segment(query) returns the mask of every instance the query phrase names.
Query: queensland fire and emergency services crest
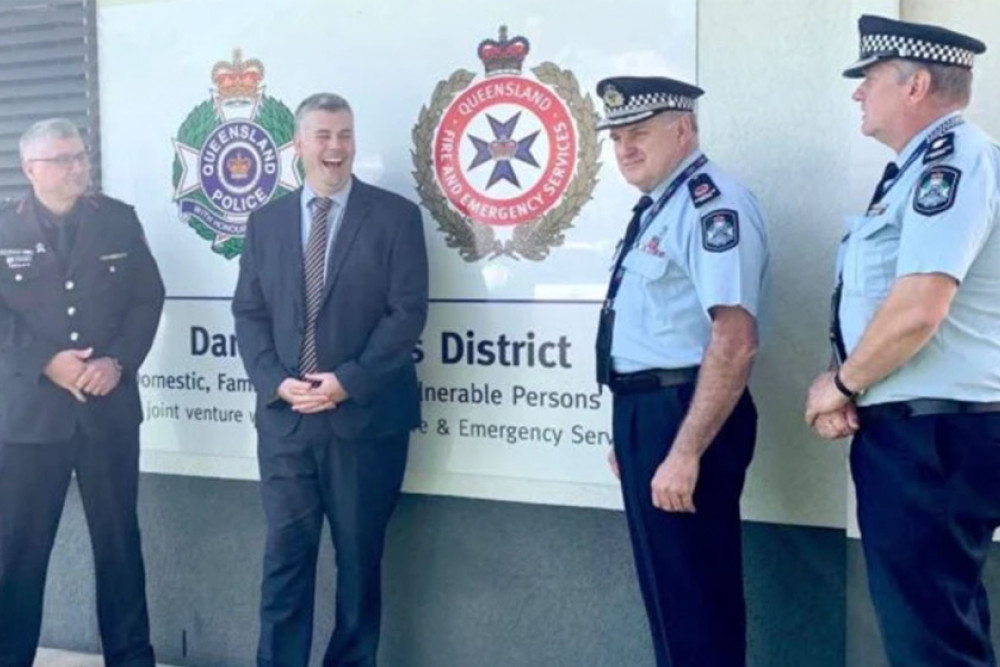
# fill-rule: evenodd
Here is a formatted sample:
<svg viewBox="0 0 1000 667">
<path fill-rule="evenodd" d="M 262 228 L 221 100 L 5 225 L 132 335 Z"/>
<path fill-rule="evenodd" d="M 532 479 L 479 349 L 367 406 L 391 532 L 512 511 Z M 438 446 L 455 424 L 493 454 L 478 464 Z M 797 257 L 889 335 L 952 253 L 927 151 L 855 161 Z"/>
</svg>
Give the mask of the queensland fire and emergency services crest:
<svg viewBox="0 0 1000 667">
<path fill-rule="evenodd" d="M 429 106 L 422 107 L 414 132 L 413 171 L 421 201 L 435 219 L 448 244 L 469 262 L 506 256 L 540 261 L 565 240 L 565 234 L 592 193 L 597 180 L 599 147 L 596 137 L 597 114 L 590 96 L 583 96 L 573 73 L 547 61 L 524 73 L 522 69 L 531 47 L 525 36 L 508 37 L 506 26 L 500 28 L 499 39 L 484 39 L 476 49 L 485 71 L 481 79 L 472 71 L 460 69 L 438 83 Z"/>
<path fill-rule="evenodd" d="M 296 189 L 300 182 L 293 146 L 294 116 L 284 103 L 263 93 L 264 65 L 257 59 L 243 59 L 241 50 L 235 49 L 232 61 L 221 61 L 212 66 L 211 77 L 214 87 L 210 98 L 194 108 L 181 125 L 173 142 L 176 154 L 173 171 L 174 199 L 177 203 L 181 219 L 211 244 L 213 251 L 227 258 L 233 258 L 241 252 L 247 219 L 252 212 L 272 199 Z"/>
</svg>

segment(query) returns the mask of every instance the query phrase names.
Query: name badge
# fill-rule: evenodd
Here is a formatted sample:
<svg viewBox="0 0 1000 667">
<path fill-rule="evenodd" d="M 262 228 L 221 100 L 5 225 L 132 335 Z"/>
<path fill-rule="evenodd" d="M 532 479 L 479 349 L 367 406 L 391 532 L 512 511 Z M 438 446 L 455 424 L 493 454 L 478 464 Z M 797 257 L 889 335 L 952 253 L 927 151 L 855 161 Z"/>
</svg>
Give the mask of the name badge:
<svg viewBox="0 0 1000 667">
<path fill-rule="evenodd" d="M 4 257 L 5 261 L 9 269 L 21 269 L 30 267 L 33 263 L 34 251 L 30 249 L 0 249 L 0 256 Z"/>
<path fill-rule="evenodd" d="M 887 209 L 887 203 L 879 202 L 870 207 L 866 213 L 866 217 L 876 217 L 883 214 Z"/>
</svg>

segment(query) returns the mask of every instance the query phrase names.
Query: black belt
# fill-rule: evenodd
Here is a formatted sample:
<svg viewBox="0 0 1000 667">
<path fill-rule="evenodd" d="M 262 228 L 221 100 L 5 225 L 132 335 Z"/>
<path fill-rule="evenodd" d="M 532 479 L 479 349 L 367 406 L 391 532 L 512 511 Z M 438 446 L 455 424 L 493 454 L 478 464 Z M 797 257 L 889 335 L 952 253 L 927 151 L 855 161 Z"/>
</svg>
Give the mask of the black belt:
<svg viewBox="0 0 1000 667">
<path fill-rule="evenodd" d="M 1000 402 L 973 402 L 943 399 L 916 399 L 912 400 L 892 402 L 859 407 L 858 411 L 860 416 L 865 419 L 902 419 L 930 415 L 961 414 L 996 413 L 1000 412 Z"/>
<path fill-rule="evenodd" d="M 654 391 L 659 389 L 693 383 L 697 378 L 699 366 L 672 369 L 653 369 L 629 373 L 612 373 L 608 385 L 612 392 L 622 394 Z"/>
</svg>

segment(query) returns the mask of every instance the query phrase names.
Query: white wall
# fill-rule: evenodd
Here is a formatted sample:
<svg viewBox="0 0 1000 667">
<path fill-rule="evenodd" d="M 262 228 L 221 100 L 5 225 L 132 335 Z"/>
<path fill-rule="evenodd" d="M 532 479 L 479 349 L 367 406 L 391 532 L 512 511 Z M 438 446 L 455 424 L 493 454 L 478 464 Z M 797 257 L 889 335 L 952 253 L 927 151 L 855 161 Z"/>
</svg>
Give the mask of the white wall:
<svg viewBox="0 0 1000 667">
<path fill-rule="evenodd" d="M 843 527 L 849 510 L 845 443 L 827 443 L 811 435 L 801 420 L 804 393 L 811 379 L 827 364 L 829 351 L 826 335 L 833 257 L 842 230 L 841 217 L 863 208 L 889 151 L 860 135 L 858 110 L 849 97 L 856 83 L 842 78 L 840 73 L 857 55 L 856 19 L 863 11 L 943 24 L 997 43 L 976 65 L 976 91 L 968 117 L 1000 137 L 1000 39 L 1000 3 L 995 0 L 758 0 L 701 0 L 698 4 L 698 82 L 707 92 L 699 108 L 705 152 L 747 183 L 758 196 L 768 220 L 772 252 L 771 306 L 764 349 L 752 382 L 761 414 L 760 438 L 744 501 L 746 518 L 770 522 Z M 150 0 L 98 0 L 101 6 L 137 3 Z"/>
<path fill-rule="evenodd" d="M 938 24 L 976 37 L 987 43 L 987 52 L 975 59 L 974 70 L 973 99 L 965 117 L 979 125 L 996 139 L 1000 139 L 1000 3 L 995 0 L 954 0 L 947 2 L 932 0 L 902 0 L 901 5 L 902 16 L 905 20 Z"/>
<path fill-rule="evenodd" d="M 744 499 L 745 515 L 750 519 L 840 527 L 844 526 L 846 495 L 845 444 L 826 442 L 812 436 L 802 420 L 803 396 L 810 381 L 829 361 L 829 347 L 826 336 L 833 257 L 841 232 L 841 216 L 861 205 L 846 191 L 851 161 L 850 138 L 857 128 L 849 84 L 839 74 L 857 51 L 851 3 L 835 0 L 805 3 L 800 0 L 771 0 L 751 3 L 711 0 L 699 2 L 699 84 L 707 91 L 700 106 L 703 146 L 708 154 L 745 181 L 758 197 L 767 219 L 772 255 L 770 316 L 764 327 L 764 349 L 754 374 L 753 387 L 761 415 L 758 448 Z"/>
</svg>

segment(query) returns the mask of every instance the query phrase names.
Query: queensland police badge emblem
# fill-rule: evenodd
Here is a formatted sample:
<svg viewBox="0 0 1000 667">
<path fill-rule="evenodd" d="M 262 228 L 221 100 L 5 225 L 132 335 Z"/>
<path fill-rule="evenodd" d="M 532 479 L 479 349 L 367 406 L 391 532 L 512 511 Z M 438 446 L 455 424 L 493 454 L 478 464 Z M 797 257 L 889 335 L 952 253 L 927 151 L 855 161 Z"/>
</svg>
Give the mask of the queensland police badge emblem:
<svg viewBox="0 0 1000 667">
<path fill-rule="evenodd" d="M 261 83 L 264 76 L 264 65 L 257 59 L 244 60 L 240 50 L 235 49 L 232 62 L 217 62 L 212 69 L 211 76 L 214 87 L 211 98 L 196 106 L 182 123 L 173 142 L 176 153 L 173 168 L 174 199 L 178 204 L 181 219 L 212 244 L 212 250 L 228 259 L 238 256 L 242 248 L 246 222 L 251 212 L 271 200 L 297 188 L 300 181 L 293 148 L 294 116 L 284 103 L 265 94 Z"/>
<path fill-rule="evenodd" d="M 597 115 L 591 97 L 582 95 L 574 73 L 547 61 L 530 70 L 533 76 L 522 74 L 522 67 L 531 45 L 522 35 L 509 39 L 504 25 L 497 40 L 485 39 L 476 49 L 485 69 L 479 80 L 474 72 L 461 69 L 436 85 L 430 105 L 422 108 L 413 131 L 413 173 L 422 202 L 437 222 L 448 246 L 457 249 L 463 259 L 470 262 L 504 256 L 540 261 L 564 241 L 564 234 L 592 193 L 597 180 L 599 145 L 596 138 Z"/>
</svg>

